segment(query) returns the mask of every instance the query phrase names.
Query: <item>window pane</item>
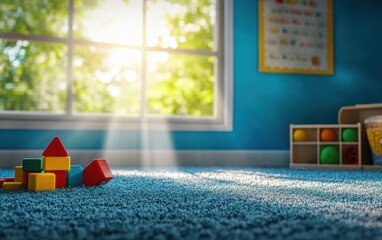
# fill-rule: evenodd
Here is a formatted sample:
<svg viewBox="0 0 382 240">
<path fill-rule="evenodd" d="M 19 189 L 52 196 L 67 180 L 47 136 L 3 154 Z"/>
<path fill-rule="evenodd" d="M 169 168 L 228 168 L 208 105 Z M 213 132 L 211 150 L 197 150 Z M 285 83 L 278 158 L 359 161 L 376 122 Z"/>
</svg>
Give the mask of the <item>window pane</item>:
<svg viewBox="0 0 382 240">
<path fill-rule="evenodd" d="M 102 42 L 135 45 L 142 45 L 142 0 L 76 0 L 74 6 L 75 10 L 73 31 L 76 38 Z"/>
<path fill-rule="evenodd" d="M 7 110 L 45 111 L 52 112 L 62 112 L 65 110 L 66 96 L 66 67 L 67 63 L 66 60 L 67 50 L 65 45 L 55 44 L 44 44 L 25 41 L 12 41 L 0 40 L 0 56 L 0 110 Z"/>
<path fill-rule="evenodd" d="M 171 54 L 164 52 L 152 52 L 147 55 L 148 61 L 147 68 L 148 74 L 148 108 L 150 114 L 173 115 L 206 116 L 212 116 L 214 113 L 214 65 L 215 57 L 198 56 L 178 54 Z"/>
<path fill-rule="evenodd" d="M 127 114 L 139 114 L 139 99 L 141 54 L 139 51 L 116 48 L 106 48 L 82 46 L 77 46 L 75 49 L 73 62 L 74 72 L 73 95 L 73 111 L 77 113 L 104 113 Z"/>
<path fill-rule="evenodd" d="M 187 0 L 178 1 L 170 0 L 148 0 L 147 7 L 147 44 L 152 47 L 175 48 L 210 50 L 214 49 L 214 33 L 216 14 L 215 0 L 195 0 L 191 1 Z"/>
<path fill-rule="evenodd" d="M 45 35 L 59 37 L 66 37 L 68 30 L 68 1 L 62 0 L 58 1 L 46 0 L 21 0 L 17 1 L 13 0 L 0 0 L 0 31 L 27 34 L 32 34 Z"/>
</svg>

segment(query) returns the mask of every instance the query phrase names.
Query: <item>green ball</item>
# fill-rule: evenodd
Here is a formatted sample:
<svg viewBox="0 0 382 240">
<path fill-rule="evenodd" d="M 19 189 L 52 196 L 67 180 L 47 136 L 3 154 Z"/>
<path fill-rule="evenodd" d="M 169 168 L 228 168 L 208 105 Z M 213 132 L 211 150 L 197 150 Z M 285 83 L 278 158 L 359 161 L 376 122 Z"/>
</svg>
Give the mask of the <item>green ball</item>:
<svg viewBox="0 0 382 240">
<path fill-rule="evenodd" d="M 343 141 L 348 142 L 357 142 L 358 140 L 358 134 L 356 130 L 357 129 L 355 129 L 347 128 L 349 129 L 345 129 L 342 133 L 342 137 Z"/>
<path fill-rule="evenodd" d="M 320 153 L 320 163 L 323 164 L 339 164 L 339 151 L 338 147 L 332 146 L 327 146 L 323 148 L 322 149 Z"/>
</svg>

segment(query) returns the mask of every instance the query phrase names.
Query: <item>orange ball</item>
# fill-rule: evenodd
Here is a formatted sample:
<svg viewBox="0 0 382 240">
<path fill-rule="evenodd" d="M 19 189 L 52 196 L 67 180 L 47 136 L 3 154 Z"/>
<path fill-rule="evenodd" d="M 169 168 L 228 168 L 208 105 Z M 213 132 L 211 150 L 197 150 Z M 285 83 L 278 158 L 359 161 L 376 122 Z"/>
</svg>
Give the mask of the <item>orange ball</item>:
<svg viewBox="0 0 382 240">
<path fill-rule="evenodd" d="M 336 140 L 336 134 L 334 130 L 332 129 L 325 129 L 321 131 L 321 139 L 322 141 L 331 142 Z"/>
</svg>

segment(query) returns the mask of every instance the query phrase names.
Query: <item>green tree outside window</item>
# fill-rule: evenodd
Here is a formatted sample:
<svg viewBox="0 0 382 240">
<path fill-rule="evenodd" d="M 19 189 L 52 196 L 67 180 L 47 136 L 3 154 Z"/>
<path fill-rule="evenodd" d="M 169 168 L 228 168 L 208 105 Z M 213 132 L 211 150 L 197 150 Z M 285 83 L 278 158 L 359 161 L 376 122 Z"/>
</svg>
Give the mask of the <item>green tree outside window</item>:
<svg viewBox="0 0 382 240">
<path fill-rule="evenodd" d="M 215 71 L 217 60 L 213 54 L 199 54 L 199 52 L 213 52 L 216 47 L 214 39 L 216 10 L 214 0 L 146 0 L 146 46 L 142 46 L 144 33 L 143 14 L 137 9 L 142 9 L 143 0 L 74 0 L 73 29 L 74 43 L 72 59 L 68 62 L 68 49 L 67 40 L 69 36 L 68 11 L 69 1 L 55 0 L 0 0 L 0 94 L 0 110 L 21 111 L 66 112 L 68 86 L 72 88 L 72 113 L 103 113 L 137 115 L 141 112 L 141 99 L 142 77 L 145 77 L 146 107 L 147 114 L 175 116 L 214 116 L 215 87 L 216 76 Z M 68 81 L 67 71 L 69 62 L 73 79 L 71 87 L 67 85 Z M 24 40 L 22 36 L 37 36 L 37 40 L 33 39 Z M 185 49 L 186 52 L 168 51 L 168 49 Z M 8 33 L 17 34 L 9 37 Z M 45 41 L 38 41 L 39 37 Z"/>
</svg>

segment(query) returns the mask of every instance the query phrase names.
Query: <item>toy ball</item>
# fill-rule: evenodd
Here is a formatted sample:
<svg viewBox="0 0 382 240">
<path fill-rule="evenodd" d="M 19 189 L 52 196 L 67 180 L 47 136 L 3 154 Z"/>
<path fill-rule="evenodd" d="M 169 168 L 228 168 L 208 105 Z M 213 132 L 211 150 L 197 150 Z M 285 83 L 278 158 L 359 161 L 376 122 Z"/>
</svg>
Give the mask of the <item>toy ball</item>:
<svg viewBox="0 0 382 240">
<path fill-rule="evenodd" d="M 356 130 L 357 129 L 353 129 L 347 128 L 349 129 L 345 129 L 342 133 L 342 137 L 343 141 L 348 142 L 357 142 L 358 140 L 358 134 Z"/>
<path fill-rule="evenodd" d="M 358 151 L 357 147 L 353 146 L 349 146 L 351 147 L 345 148 L 343 149 L 342 154 L 342 160 L 343 164 L 358 164 Z"/>
<path fill-rule="evenodd" d="M 307 141 L 308 139 L 308 134 L 306 130 L 300 129 L 298 129 L 294 131 L 293 137 L 294 141 Z"/>
<path fill-rule="evenodd" d="M 323 164 L 339 164 L 339 151 L 338 147 L 332 146 L 327 146 L 323 148 L 320 153 L 320 163 Z"/>
<path fill-rule="evenodd" d="M 336 132 L 332 129 L 325 129 L 321 131 L 321 140 L 324 141 L 328 142 L 335 141 L 336 139 Z"/>
</svg>

